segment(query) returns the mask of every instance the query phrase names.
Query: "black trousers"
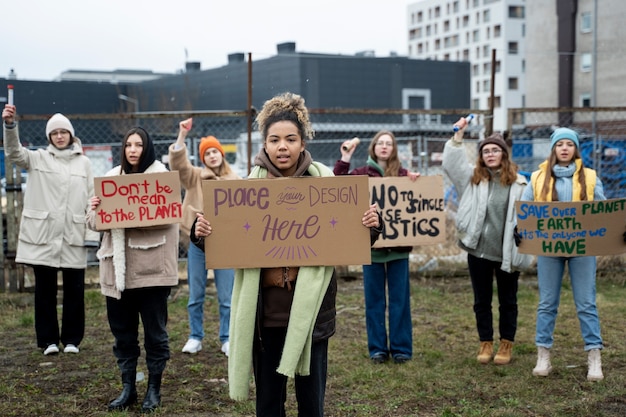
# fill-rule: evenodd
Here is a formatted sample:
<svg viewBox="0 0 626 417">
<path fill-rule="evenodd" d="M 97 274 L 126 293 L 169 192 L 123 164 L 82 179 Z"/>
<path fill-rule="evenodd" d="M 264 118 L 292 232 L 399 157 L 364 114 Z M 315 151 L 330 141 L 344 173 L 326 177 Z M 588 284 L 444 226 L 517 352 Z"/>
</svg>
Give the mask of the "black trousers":
<svg viewBox="0 0 626 417">
<path fill-rule="evenodd" d="M 113 350 L 119 367 L 122 372 L 135 372 L 140 354 L 139 339 L 139 323 L 140 317 L 144 330 L 144 345 L 147 368 L 150 374 L 162 374 L 170 357 L 168 334 L 166 328 L 168 317 L 168 311 L 167 300 L 171 290 L 171 287 L 150 287 L 137 289 L 128 289 L 123 292 L 120 300 L 107 296 L 107 314 L 110 328 L 115 339 Z"/>
<path fill-rule="evenodd" d="M 480 341 L 493 341 L 493 317 L 492 313 L 493 279 L 495 273 L 499 305 L 499 329 L 500 337 L 514 342 L 517 326 L 518 309 L 517 298 L 519 271 L 509 273 L 500 269 L 500 262 L 491 261 L 468 254 L 468 264 L 474 295 L 474 312 Z"/>
<path fill-rule="evenodd" d="M 286 334 L 286 328 L 263 327 L 261 337 L 262 342 L 255 338 L 253 357 L 256 393 L 256 417 L 285 417 L 285 403 L 287 395 L 287 384 L 288 378 L 276 371 L 280 362 Z M 325 388 L 327 375 L 327 367 L 328 339 L 312 343 L 310 375 L 306 376 L 295 375 L 295 387 L 299 417 L 323 417 L 324 411 Z"/>
<path fill-rule="evenodd" d="M 85 306 L 84 301 L 85 269 L 62 269 L 45 266 L 34 265 L 33 269 L 35 277 L 35 328 L 38 347 L 45 348 L 51 344 L 58 344 L 60 340 L 64 345 L 72 344 L 78 346 L 84 337 L 85 323 Z M 62 274 L 63 291 L 62 304 L 62 316 L 61 333 L 59 327 L 57 311 L 58 274 L 60 270 Z"/>
</svg>

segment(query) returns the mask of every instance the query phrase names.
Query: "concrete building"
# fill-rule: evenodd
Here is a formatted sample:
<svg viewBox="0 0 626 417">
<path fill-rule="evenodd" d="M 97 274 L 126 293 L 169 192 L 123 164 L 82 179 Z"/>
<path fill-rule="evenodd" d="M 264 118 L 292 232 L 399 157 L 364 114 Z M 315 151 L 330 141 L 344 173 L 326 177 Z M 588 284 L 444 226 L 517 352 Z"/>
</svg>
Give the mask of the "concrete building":
<svg viewBox="0 0 626 417">
<path fill-rule="evenodd" d="M 492 53 L 495 49 L 494 117 L 493 126 L 494 131 L 500 131 L 507 128 L 507 108 L 525 106 L 525 61 L 526 9 L 524 0 L 421 0 L 407 6 L 408 50 L 408 57 L 438 61 L 463 61 L 471 63 L 471 108 L 484 110 L 489 109 L 491 92 Z"/>
<path fill-rule="evenodd" d="M 526 83 L 527 107 L 605 107 L 624 106 L 626 102 L 626 87 L 624 83 L 626 76 L 626 56 L 624 44 L 626 37 L 626 3 L 622 0 L 558 0 L 554 2 L 547 2 L 543 0 L 526 0 L 527 10 L 532 12 L 532 19 L 527 19 L 526 60 L 527 64 Z"/>
</svg>

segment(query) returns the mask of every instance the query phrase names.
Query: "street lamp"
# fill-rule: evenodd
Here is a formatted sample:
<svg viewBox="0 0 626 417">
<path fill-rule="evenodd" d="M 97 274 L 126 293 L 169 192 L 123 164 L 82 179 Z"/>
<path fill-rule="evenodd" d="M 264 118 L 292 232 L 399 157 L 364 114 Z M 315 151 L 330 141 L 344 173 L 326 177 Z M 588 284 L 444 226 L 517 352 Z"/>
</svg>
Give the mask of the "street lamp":
<svg viewBox="0 0 626 417">
<path fill-rule="evenodd" d="M 138 113 L 139 111 L 139 103 L 138 99 L 135 99 L 127 96 L 123 94 L 119 94 L 118 97 L 121 100 L 129 102 L 134 104 L 135 106 L 135 112 Z"/>
</svg>

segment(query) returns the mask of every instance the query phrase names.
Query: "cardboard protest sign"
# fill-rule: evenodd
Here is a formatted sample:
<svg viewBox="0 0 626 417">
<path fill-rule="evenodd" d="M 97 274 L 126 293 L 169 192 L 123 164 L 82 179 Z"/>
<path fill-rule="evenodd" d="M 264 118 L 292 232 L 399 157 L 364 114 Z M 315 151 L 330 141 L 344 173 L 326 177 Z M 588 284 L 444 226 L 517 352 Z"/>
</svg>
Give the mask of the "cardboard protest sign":
<svg viewBox="0 0 626 417">
<path fill-rule="evenodd" d="M 231 180 L 225 181 L 203 181 L 204 215 L 212 224 L 212 234 L 204 240 L 207 268 L 241 268 L 264 267 L 367 264 L 371 261 L 369 229 L 362 225 L 362 216 L 368 208 L 369 194 L 367 176 L 343 176 L 339 177 L 311 177 Z"/>
<path fill-rule="evenodd" d="M 142 227 L 166 224 L 179 223 L 182 219 L 181 187 L 178 171 L 159 173 L 96 177 L 94 181 L 94 193 L 102 200 L 96 211 L 96 229 L 103 230 L 117 228 Z"/>
<path fill-rule="evenodd" d="M 623 234 L 626 229 L 626 199 L 613 199 L 601 201 L 567 202 L 516 202 L 517 222 L 518 231 L 523 238 L 519 248 L 520 253 L 548 256 L 562 256 L 566 257 L 583 256 L 613 255 L 626 252 L 626 245 L 623 240 Z"/>
<path fill-rule="evenodd" d="M 381 212 L 385 229 L 373 247 L 416 246 L 442 243 L 446 242 L 443 185 L 443 179 L 441 175 L 419 177 L 416 181 L 412 181 L 407 177 L 397 177 L 369 178 L 370 192 L 370 200 L 372 204 L 376 204 Z"/>
</svg>

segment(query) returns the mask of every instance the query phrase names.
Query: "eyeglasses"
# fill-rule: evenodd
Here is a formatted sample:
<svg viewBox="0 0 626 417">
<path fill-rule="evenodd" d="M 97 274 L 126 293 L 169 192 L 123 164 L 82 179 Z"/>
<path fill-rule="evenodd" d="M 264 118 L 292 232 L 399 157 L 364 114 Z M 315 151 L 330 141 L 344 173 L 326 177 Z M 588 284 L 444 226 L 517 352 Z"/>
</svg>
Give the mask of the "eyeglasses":
<svg viewBox="0 0 626 417">
<path fill-rule="evenodd" d="M 382 146 L 393 147 L 393 142 L 391 141 L 377 141 L 376 144 L 378 146 Z"/>
<path fill-rule="evenodd" d="M 69 135 L 70 133 L 69 131 L 65 130 L 56 130 L 50 133 L 51 136 L 65 135 Z"/>
<path fill-rule="evenodd" d="M 501 149 L 486 149 L 482 150 L 482 155 L 485 156 L 492 155 L 490 154 L 497 155 L 503 152 L 502 151 Z"/>
</svg>

